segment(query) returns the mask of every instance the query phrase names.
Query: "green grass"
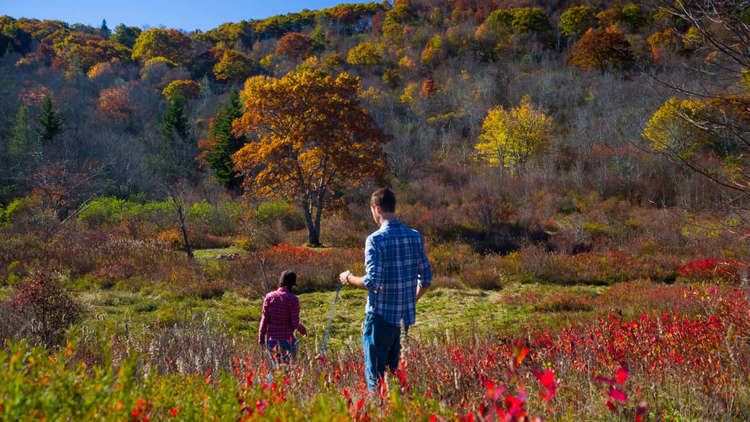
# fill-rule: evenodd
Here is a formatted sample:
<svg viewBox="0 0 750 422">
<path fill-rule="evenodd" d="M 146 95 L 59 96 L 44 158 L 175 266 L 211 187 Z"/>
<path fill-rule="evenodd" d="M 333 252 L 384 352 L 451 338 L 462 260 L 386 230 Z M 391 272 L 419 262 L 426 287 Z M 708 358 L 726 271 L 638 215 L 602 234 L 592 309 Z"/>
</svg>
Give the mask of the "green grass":
<svg viewBox="0 0 750 422">
<path fill-rule="evenodd" d="M 200 249 L 193 251 L 195 258 L 199 260 L 210 260 L 217 259 L 218 256 L 223 255 L 236 254 L 241 255 L 245 255 L 248 253 L 246 250 L 232 246 L 227 248 L 207 249 Z"/>
<path fill-rule="evenodd" d="M 554 326 L 576 320 L 591 318 L 591 312 L 536 312 L 530 304 L 513 304 L 513 297 L 531 290 L 544 294 L 554 291 L 567 291 L 571 293 L 597 295 L 606 288 L 587 286 L 554 286 L 538 284 L 509 286 L 499 291 L 465 290 L 438 288 L 429 290 L 417 305 L 417 322 L 409 331 L 413 338 L 427 338 L 471 332 L 475 329 L 492 329 L 499 335 L 512 335 L 519 332 L 525 327 Z M 252 341 L 257 334 L 262 302 L 260 298 L 250 299 L 230 290 L 218 298 L 204 299 L 176 295 L 167 288 L 152 287 L 135 291 L 127 291 L 115 289 L 78 292 L 75 297 L 87 307 L 90 316 L 82 323 L 89 328 L 112 330 L 118 333 L 136 326 L 149 327 L 168 326 L 180 321 L 190 321 L 208 314 L 222 323 L 230 333 Z M 366 291 L 345 287 L 341 291 L 331 329 L 329 345 L 335 348 L 358 342 L 364 315 Z M 324 334 L 335 293 L 328 291 L 300 294 L 301 319 L 308 329 L 309 336 L 299 340 L 309 346 L 319 346 Z"/>
</svg>

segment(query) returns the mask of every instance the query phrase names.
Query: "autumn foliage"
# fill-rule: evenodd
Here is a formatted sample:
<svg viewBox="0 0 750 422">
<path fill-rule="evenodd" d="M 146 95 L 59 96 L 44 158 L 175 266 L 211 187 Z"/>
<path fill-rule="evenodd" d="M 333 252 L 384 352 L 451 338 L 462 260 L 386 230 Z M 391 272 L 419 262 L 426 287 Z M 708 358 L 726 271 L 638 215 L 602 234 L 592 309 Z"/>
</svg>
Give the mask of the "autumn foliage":
<svg viewBox="0 0 750 422">
<path fill-rule="evenodd" d="M 191 54 L 191 49 L 192 43 L 191 38 L 181 32 L 174 29 L 156 29 L 154 28 L 141 32 L 137 39 L 133 48 L 132 57 L 134 60 L 145 61 L 152 58 L 159 57 L 164 57 L 178 64 L 183 64 L 187 63 Z"/>
<path fill-rule="evenodd" d="M 593 69 L 603 72 L 611 68 L 625 68 L 634 63 L 634 58 L 629 43 L 621 33 L 611 29 L 592 29 L 587 30 L 571 51 L 570 63 L 583 69 Z"/>
<path fill-rule="evenodd" d="M 387 139 L 358 101 L 359 79 L 343 72 L 335 78 L 314 70 L 306 70 L 288 74 L 282 78 L 256 77 L 247 80 L 243 94 L 245 99 L 244 113 L 234 124 L 235 133 L 257 136 L 258 141 L 247 144 L 234 155 L 235 166 L 245 177 L 244 187 L 250 195 L 292 198 L 302 205 L 309 233 L 309 243 L 319 244 L 320 217 L 333 192 L 344 185 L 349 186 L 367 179 L 381 177 L 385 168 L 381 147 Z"/>
<path fill-rule="evenodd" d="M 294 59 L 299 59 L 307 57 L 313 47 L 313 42 L 312 38 L 305 34 L 294 32 L 290 32 L 281 37 L 278 42 L 276 50 L 276 53 L 280 55 L 285 55 Z"/>
<path fill-rule="evenodd" d="M 535 153 L 551 140 L 551 122 L 544 112 L 533 105 L 529 97 L 524 97 L 520 105 L 509 110 L 499 107 L 490 109 L 482 125 L 482 133 L 475 148 L 481 158 L 493 165 L 498 165 L 516 171 Z"/>
<path fill-rule="evenodd" d="M 104 89 L 100 92 L 98 106 L 101 113 L 108 118 L 119 119 L 124 119 L 131 115 L 136 109 L 136 105 L 132 97 L 132 85 L 125 84 L 120 86 L 112 88 Z"/>
</svg>

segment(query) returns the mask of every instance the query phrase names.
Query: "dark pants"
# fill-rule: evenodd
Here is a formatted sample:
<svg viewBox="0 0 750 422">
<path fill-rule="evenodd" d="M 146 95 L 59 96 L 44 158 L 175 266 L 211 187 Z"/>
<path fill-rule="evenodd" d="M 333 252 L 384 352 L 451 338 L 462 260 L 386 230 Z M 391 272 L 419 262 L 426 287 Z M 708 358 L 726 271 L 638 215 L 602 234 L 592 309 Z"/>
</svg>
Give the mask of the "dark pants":
<svg viewBox="0 0 750 422">
<path fill-rule="evenodd" d="M 400 326 L 389 324 L 381 317 L 371 313 L 367 313 L 364 320 L 362 337 L 365 365 L 365 377 L 369 392 L 376 392 L 377 388 L 378 382 L 383 379 L 386 366 L 390 368 L 391 371 L 395 371 L 398 367 L 401 347 L 400 340 Z"/>
<path fill-rule="evenodd" d="M 296 339 L 292 338 L 291 341 L 283 339 L 278 340 L 274 339 L 268 339 L 266 344 L 268 349 L 271 354 L 274 364 L 287 363 L 296 358 L 297 346 Z"/>
</svg>

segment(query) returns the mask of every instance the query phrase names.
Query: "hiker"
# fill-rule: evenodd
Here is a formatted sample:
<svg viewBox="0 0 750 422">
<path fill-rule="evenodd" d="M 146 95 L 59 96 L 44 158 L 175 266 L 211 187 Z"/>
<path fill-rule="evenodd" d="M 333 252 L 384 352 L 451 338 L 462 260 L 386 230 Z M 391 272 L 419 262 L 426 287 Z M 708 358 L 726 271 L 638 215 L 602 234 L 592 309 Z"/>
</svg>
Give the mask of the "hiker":
<svg viewBox="0 0 750 422">
<path fill-rule="evenodd" d="M 266 295 L 263 302 L 261 320 L 259 328 L 258 344 L 266 347 L 273 353 L 274 361 L 287 363 L 296 357 L 297 346 L 293 331 L 297 330 L 303 336 L 307 335 L 307 330 L 299 319 L 300 308 L 298 298 L 293 292 L 297 278 L 296 273 L 289 271 L 283 271 L 280 276 L 277 290 L 271 292 Z"/>
<path fill-rule="evenodd" d="M 422 236 L 419 232 L 404 225 L 398 220 L 395 213 L 396 201 L 394 193 L 388 188 L 377 189 L 371 196 L 370 208 L 374 221 L 381 227 L 366 238 L 365 249 L 365 275 L 360 277 L 347 270 L 340 274 L 340 282 L 368 290 L 362 338 L 365 363 L 365 376 L 370 393 L 375 393 L 379 382 L 383 379 L 386 366 L 393 372 L 398 368 L 401 347 L 400 338 L 402 325 L 406 329 L 415 323 L 415 304 L 431 284 L 432 278 L 431 268 L 425 253 Z"/>
</svg>

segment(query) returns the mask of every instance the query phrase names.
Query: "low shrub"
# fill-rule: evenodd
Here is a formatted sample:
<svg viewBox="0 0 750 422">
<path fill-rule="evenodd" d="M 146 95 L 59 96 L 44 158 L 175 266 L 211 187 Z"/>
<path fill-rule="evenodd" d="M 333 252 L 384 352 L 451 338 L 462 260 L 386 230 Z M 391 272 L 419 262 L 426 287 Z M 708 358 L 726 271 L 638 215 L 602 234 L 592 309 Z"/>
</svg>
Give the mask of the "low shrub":
<svg viewBox="0 0 750 422">
<path fill-rule="evenodd" d="M 675 279 L 678 260 L 674 257 L 661 255 L 635 257 L 625 253 L 615 251 L 601 252 L 590 252 L 572 255 L 548 253 L 535 246 L 521 250 L 519 256 L 522 271 L 526 271 L 525 279 L 532 281 L 540 281 L 563 284 L 585 283 L 590 284 L 610 284 L 624 281 L 649 278 L 654 280 L 671 281 Z"/>
<path fill-rule="evenodd" d="M 300 230 L 305 228 L 305 221 L 301 211 L 295 206 L 284 200 L 271 201 L 261 202 L 254 211 L 253 218 L 260 224 L 270 225 L 276 221 L 281 221 L 285 230 Z"/>
<path fill-rule="evenodd" d="M 127 216 L 133 214 L 138 205 L 120 198 L 110 197 L 101 197 L 93 200 L 86 205 L 77 215 L 77 219 L 83 223 L 90 229 L 97 228 L 107 225 L 118 225 Z"/>
<path fill-rule="evenodd" d="M 239 203 L 231 201 L 226 201 L 216 204 L 211 204 L 206 201 L 203 201 L 192 204 L 188 210 L 188 220 L 195 228 L 193 232 L 201 233 L 206 232 L 211 235 L 218 236 L 225 236 L 235 234 L 237 230 L 237 220 L 243 213 L 242 207 Z"/>
<path fill-rule="evenodd" d="M 481 258 L 469 245 L 461 243 L 441 243 L 430 247 L 428 251 L 428 258 L 431 264 L 433 274 L 444 276 L 454 276 L 462 273 L 464 266 L 471 265 L 477 267 Z"/>
<path fill-rule="evenodd" d="M 594 309 L 591 298 L 583 295 L 572 294 L 565 292 L 554 292 L 538 302 L 534 304 L 534 310 L 541 312 L 586 312 L 591 311 Z"/>
<path fill-rule="evenodd" d="M 460 275 L 460 279 L 466 287 L 486 290 L 490 290 L 502 288 L 505 281 L 501 273 L 494 267 L 478 263 L 478 264 L 465 266 Z"/>
<path fill-rule="evenodd" d="M 193 249 L 205 249 L 224 248 L 232 245 L 232 239 L 218 236 L 198 230 L 193 230 L 188 228 L 188 238 Z M 180 229 L 175 228 L 160 232 L 157 238 L 162 244 L 173 250 L 180 250 L 184 249 L 183 235 Z"/>
<path fill-rule="evenodd" d="M 38 270 L 33 272 L 21 283 L 16 286 L 7 302 L 3 304 L 2 323 L 4 335 L 12 339 L 25 338 L 34 343 L 50 346 L 55 346 L 64 343 L 65 335 L 65 330 L 80 319 L 83 311 L 80 305 L 74 301 L 53 277 L 47 272 Z"/>
<path fill-rule="evenodd" d="M 743 273 L 747 276 L 748 264 L 738 259 L 712 258 L 707 258 L 690 262 L 682 266 L 677 270 L 680 276 L 690 280 L 713 280 L 731 283 L 739 282 L 740 278 Z"/>
</svg>

